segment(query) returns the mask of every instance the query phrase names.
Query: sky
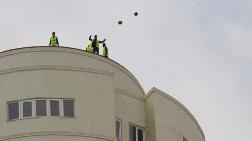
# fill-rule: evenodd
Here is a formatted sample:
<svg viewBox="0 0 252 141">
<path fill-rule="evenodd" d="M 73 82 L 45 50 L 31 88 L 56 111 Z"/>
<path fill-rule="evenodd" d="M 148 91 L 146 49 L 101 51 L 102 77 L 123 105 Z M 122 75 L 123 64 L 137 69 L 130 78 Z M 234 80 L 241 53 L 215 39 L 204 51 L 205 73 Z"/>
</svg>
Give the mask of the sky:
<svg viewBox="0 0 252 141">
<path fill-rule="evenodd" d="M 110 58 L 118 62 L 132 72 L 139 81 L 146 93 L 154 86 L 174 97 L 187 107 L 193 114 L 201 126 L 206 136 L 206 141 L 224 141 L 251 140 L 252 126 L 252 73 L 252 39 L 252 0 L 105 0 L 107 1 L 96 0 L 0 0 L 0 51 L 16 48 L 31 46 L 44 46 L 48 45 L 51 32 L 55 31 L 59 39 L 60 45 L 65 46 L 83 49 L 87 46 L 89 35 L 97 34 L 100 40 L 106 38 Z M 122 26 L 117 24 L 118 20 L 123 20 Z M 139 16 L 135 17 L 133 13 L 138 10 Z"/>
</svg>

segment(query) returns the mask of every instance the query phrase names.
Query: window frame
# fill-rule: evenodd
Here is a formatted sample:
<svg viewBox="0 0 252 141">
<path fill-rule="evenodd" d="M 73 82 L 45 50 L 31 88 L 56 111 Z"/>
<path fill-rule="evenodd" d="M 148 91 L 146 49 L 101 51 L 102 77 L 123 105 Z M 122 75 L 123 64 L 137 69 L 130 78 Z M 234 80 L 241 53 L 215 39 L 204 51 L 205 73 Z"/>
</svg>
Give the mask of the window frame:
<svg viewBox="0 0 252 141">
<path fill-rule="evenodd" d="M 9 119 L 6 121 L 14 121 L 20 119 L 20 105 L 19 101 L 11 101 L 7 102 L 7 108 L 6 106 L 7 113 L 6 111 L 7 115 L 7 119 Z M 11 104 L 12 103 L 18 103 L 18 117 L 13 119 L 8 118 L 10 117 L 9 114 L 10 116 L 9 104 Z"/>
<path fill-rule="evenodd" d="M 122 141 L 122 120 L 118 118 L 116 118 L 116 122 L 119 121 L 120 128 L 119 129 L 119 140 L 117 140 L 116 133 L 115 131 L 115 135 L 116 141 Z M 116 128 L 116 124 L 115 123 L 115 128 Z M 115 130 L 116 130 L 116 129 L 115 129 Z"/>
<path fill-rule="evenodd" d="M 76 109 L 75 106 L 75 99 L 62 99 L 61 102 L 62 116 L 68 118 L 69 117 L 70 118 L 74 118 L 75 116 L 75 112 L 76 114 L 75 109 Z M 66 100 L 74 102 L 73 103 L 73 116 L 65 116 L 64 102 Z"/>
<path fill-rule="evenodd" d="M 75 118 L 75 99 L 71 98 L 28 98 L 30 99 L 25 99 L 12 101 L 8 101 L 7 104 L 7 122 L 10 121 L 20 120 L 30 118 L 50 117 L 60 117 L 71 118 Z M 64 116 L 64 108 L 63 101 L 65 100 L 69 100 L 73 101 L 73 116 Z M 37 105 L 36 101 L 39 100 L 45 100 L 46 110 L 46 115 L 38 116 L 37 115 L 36 107 Z M 9 112 L 10 114 L 9 108 L 9 104 L 11 104 L 12 103 L 17 103 L 18 105 L 18 118 L 12 119 L 9 118 Z M 23 104 L 26 102 L 31 102 L 32 104 L 32 116 L 26 117 L 24 117 L 23 112 Z M 50 101 L 58 101 L 59 103 L 59 115 L 55 116 L 52 116 L 51 113 L 51 108 Z"/>
<path fill-rule="evenodd" d="M 61 111 L 60 113 L 61 110 L 59 109 L 63 108 L 61 106 L 60 100 L 56 99 L 57 100 L 53 99 L 49 99 L 51 100 L 48 100 L 48 104 L 49 102 L 48 107 L 48 113 L 49 111 L 48 115 L 54 117 L 61 116 Z M 51 101 L 57 101 L 58 103 L 58 115 L 52 115 L 52 110 L 50 109 L 52 109 L 51 105 Z"/>
<path fill-rule="evenodd" d="M 136 133 L 135 131 L 136 136 L 136 140 L 134 141 L 138 141 L 138 129 L 142 130 L 143 136 L 143 141 L 145 141 L 145 128 L 132 123 L 129 123 L 128 129 L 130 129 L 130 126 L 132 126 L 136 128 Z M 128 133 L 129 136 L 129 140 L 130 138 L 130 131 L 129 134 Z"/>
<path fill-rule="evenodd" d="M 48 108 L 48 102 L 47 101 L 49 100 L 43 99 L 34 99 L 35 105 L 34 109 L 35 107 L 35 114 L 34 112 L 36 118 L 37 117 L 45 117 L 50 116 L 48 114 L 48 110 L 49 106 Z M 37 101 L 45 101 L 45 108 L 46 112 L 45 110 L 45 115 L 37 115 Z"/>
<path fill-rule="evenodd" d="M 21 117 L 19 118 L 30 118 L 35 116 L 34 113 L 34 101 L 30 100 L 24 100 L 22 101 L 18 101 L 20 106 L 19 110 L 20 110 L 19 116 Z M 26 102 L 31 102 L 32 109 L 31 113 L 32 111 L 31 116 L 27 117 L 24 117 L 23 113 L 24 115 L 23 110 L 24 112 L 23 108 L 23 104 Z"/>
</svg>

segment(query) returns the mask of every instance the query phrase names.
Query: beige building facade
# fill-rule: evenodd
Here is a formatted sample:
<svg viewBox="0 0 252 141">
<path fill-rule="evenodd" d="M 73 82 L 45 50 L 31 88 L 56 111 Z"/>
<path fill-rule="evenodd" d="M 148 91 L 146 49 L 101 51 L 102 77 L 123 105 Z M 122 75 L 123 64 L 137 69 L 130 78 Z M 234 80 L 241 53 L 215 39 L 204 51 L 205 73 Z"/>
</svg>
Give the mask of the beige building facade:
<svg viewBox="0 0 252 141">
<path fill-rule="evenodd" d="M 6 51 L 0 53 L 0 87 L 1 91 L 0 100 L 0 141 L 4 141 L 8 140 L 13 141 L 205 141 L 204 134 L 200 126 L 190 111 L 174 98 L 154 87 L 146 94 L 136 78 L 124 67 L 112 60 L 77 49 L 65 47 L 25 47 Z"/>
</svg>

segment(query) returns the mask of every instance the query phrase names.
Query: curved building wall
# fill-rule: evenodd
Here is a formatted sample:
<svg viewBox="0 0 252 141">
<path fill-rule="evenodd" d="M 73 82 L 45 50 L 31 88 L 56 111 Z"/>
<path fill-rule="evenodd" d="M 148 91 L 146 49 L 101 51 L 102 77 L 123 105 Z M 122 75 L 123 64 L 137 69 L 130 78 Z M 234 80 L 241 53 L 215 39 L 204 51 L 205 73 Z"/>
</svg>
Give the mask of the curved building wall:
<svg viewBox="0 0 252 141">
<path fill-rule="evenodd" d="M 145 104 L 146 108 L 146 112 L 147 134 L 146 141 L 164 141 L 168 140 L 175 141 L 205 141 L 205 138 L 201 128 L 196 120 L 193 116 L 183 105 L 173 98 L 167 94 L 155 88 L 153 88 L 148 94 L 146 97 L 146 102 Z"/>
<path fill-rule="evenodd" d="M 163 92 L 154 88 L 146 95 L 136 78 L 125 68 L 112 60 L 77 49 L 64 47 L 29 47 L 11 50 L 0 53 L 0 122 L 0 141 L 8 140 L 15 141 L 65 141 L 69 140 L 74 141 L 116 141 L 116 121 L 121 121 L 120 134 L 121 136 L 119 141 L 134 141 L 134 136 L 140 136 L 139 141 L 141 141 L 141 133 L 143 136 L 143 141 L 164 141 L 168 140 L 177 141 L 183 141 L 183 136 L 189 141 L 204 141 L 204 135 L 200 127 L 195 119 L 189 111 L 180 103 Z M 32 110 L 33 114 L 32 117 L 24 118 L 24 114 L 19 114 L 20 118 L 12 120 L 8 119 L 8 107 L 10 103 L 18 103 L 21 108 L 26 101 L 34 106 Z M 49 108 L 46 116 L 39 117 L 34 115 L 37 100 L 44 100 Z M 63 102 L 70 99 L 74 102 L 74 116 L 67 116 L 63 114 L 64 106 Z M 52 116 L 51 111 L 51 101 L 58 101 L 61 108 L 59 108 L 59 116 Z"/>
<path fill-rule="evenodd" d="M 132 74 L 118 64 L 108 59 L 79 50 L 68 48 L 44 47 L 34 47 L 30 48 L 23 48 L 4 52 L 0 54 L 0 87 L 1 91 L 0 106 L 0 111 L 5 111 L 0 116 L 0 140 L 39 140 L 38 136 L 43 136 L 43 140 L 55 140 L 55 138 L 62 136 L 67 136 L 64 140 L 79 140 L 84 137 L 86 141 L 100 140 L 114 140 L 115 134 L 115 119 L 117 115 L 120 119 L 129 120 L 134 123 L 138 123 L 145 127 L 144 101 L 140 103 L 135 101 L 136 98 L 143 98 L 144 93 L 140 85 Z M 42 117 L 26 119 L 19 119 L 15 121 L 8 121 L 7 114 L 7 102 L 11 101 L 29 99 L 35 98 L 69 98 L 74 99 L 75 117 L 71 118 L 61 117 Z M 129 107 L 124 110 L 118 109 L 121 103 L 115 102 L 120 100 L 125 101 L 127 103 L 135 104 L 142 113 L 141 115 L 136 115 L 137 112 L 132 112 L 128 110 Z M 125 117 L 129 113 L 133 116 L 131 117 Z"/>
</svg>

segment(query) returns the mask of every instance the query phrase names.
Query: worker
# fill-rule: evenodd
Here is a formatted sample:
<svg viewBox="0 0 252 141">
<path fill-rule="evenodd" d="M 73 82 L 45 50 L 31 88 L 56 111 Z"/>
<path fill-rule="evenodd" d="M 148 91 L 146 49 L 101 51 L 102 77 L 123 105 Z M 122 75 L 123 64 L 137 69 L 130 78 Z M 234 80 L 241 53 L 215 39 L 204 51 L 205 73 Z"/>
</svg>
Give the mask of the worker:
<svg viewBox="0 0 252 141">
<path fill-rule="evenodd" d="M 92 53 L 93 53 L 93 49 L 92 44 L 89 44 L 86 49 L 87 52 Z"/>
<path fill-rule="evenodd" d="M 52 32 L 52 38 L 51 36 L 49 46 L 54 46 L 52 47 L 59 46 L 58 38 L 55 36 L 55 32 Z"/>
<path fill-rule="evenodd" d="M 106 40 L 105 38 L 103 41 L 99 41 L 97 38 L 97 35 L 94 36 L 94 39 L 92 39 L 92 35 L 90 35 L 89 39 L 91 42 L 91 44 L 93 48 L 93 52 L 94 54 L 98 54 L 99 56 L 99 45 L 100 43 L 104 43 Z"/>
<path fill-rule="evenodd" d="M 108 49 L 105 43 L 103 43 L 103 56 L 107 58 L 108 58 Z"/>
</svg>

